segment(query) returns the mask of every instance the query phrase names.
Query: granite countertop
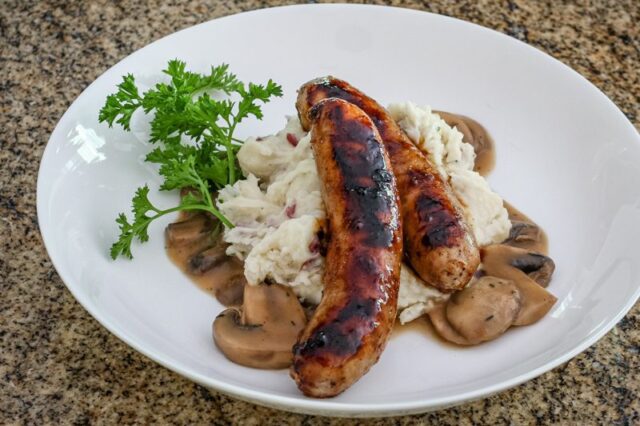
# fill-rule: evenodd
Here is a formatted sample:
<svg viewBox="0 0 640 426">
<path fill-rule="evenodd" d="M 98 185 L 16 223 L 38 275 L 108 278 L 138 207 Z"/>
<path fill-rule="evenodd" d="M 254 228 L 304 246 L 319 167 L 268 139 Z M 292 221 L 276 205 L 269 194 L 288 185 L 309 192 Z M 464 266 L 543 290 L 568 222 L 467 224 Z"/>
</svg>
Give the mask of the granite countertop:
<svg viewBox="0 0 640 426">
<path fill-rule="evenodd" d="M 391 419 L 352 421 L 291 414 L 245 403 L 201 387 L 165 369 L 129 348 L 106 330 L 75 301 L 55 271 L 41 242 L 35 208 L 37 170 L 42 152 L 58 119 L 85 87 L 116 62 L 150 42 L 175 31 L 210 19 L 251 9 L 288 3 L 283 1 L 233 0 L 220 1 L 188 0 L 171 2 L 107 1 L 3 1 L 0 5 L 0 106 L 0 423 L 153 423 L 342 424 L 404 424 L 437 422 L 451 425 L 485 423 L 576 423 L 639 424 L 640 420 L 640 304 L 636 306 L 608 335 L 581 355 L 534 380 L 506 392 L 481 400 L 435 413 Z M 383 1 L 375 2 L 432 11 L 460 18 L 509 34 L 551 54 L 581 73 L 608 95 L 639 129 L 640 117 L 640 4 L 637 0 L 560 2 L 548 1 Z"/>
</svg>

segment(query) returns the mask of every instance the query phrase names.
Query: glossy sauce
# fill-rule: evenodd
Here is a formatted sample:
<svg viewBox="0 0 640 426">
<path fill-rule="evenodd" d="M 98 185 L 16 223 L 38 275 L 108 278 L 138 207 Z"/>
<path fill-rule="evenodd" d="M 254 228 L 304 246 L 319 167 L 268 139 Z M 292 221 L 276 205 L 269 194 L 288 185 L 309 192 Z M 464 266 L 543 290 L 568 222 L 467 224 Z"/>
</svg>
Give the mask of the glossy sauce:
<svg viewBox="0 0 640 426">
<path fill-rule="evenodd" d="M 178 241 L 169 237 L 170 232 L 168 226 L 165 236 L 165 247 L 169 258 L 190 280 L 203 290 L 213 295 L 225 306 L 240 305 L 242 298 L 242 281 L 244 276 L 243 263 L 234 258 L 228 257 L 222 262 L 201 274 L 192 273 L 190 263 L 197 254 L 223 243 L 220 238 L 214 237 L 214 222 L 207 222 L 194 226 L 198 231 L 193 231 L 182 240 Z M 184 223 L 189 220 L 193 220 L 195 215 L 182 212 L 175 224 Z"/>
<path fill-rule="evenodd" d="M 548 238 L 543 229 L 539 227 L 536 223 L 505 200 L 504 205 L 508 212 L 510 220 L 512 224 L 512 228 L 509 236 L 505 243 L 512 246 L 522 248 L 534 252 L 548 255 Z"/>
<path fill-rule="evenodd" d="M 440 336 L 437 332 L 428 318 L 428 315 L 425 315 L 405 324 L 401 324 L 399 320 L 395 322 L 391 337 L 391 339 L 395 339 L 404 334 L 419 334 L 427 336 L 431 338 L 439 344 L 446 347 L 448 349 L 460 349 L 461 347 L 450 342 Z"/>
</svg>

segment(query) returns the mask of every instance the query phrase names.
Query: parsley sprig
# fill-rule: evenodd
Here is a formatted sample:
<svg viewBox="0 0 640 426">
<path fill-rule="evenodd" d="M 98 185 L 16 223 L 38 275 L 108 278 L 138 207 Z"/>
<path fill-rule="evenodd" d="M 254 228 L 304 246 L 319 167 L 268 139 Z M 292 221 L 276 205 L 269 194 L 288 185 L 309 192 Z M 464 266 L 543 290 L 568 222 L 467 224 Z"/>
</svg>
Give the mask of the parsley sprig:
<svg viewBox="0 0 640 426">
<path fill-rule="evenodd" d="M 235 183 L 241 174 L 235 155 L 243 142 L 234 137 L 235 128 L 247 117 L 263 118 L 261 106 L 275 96 L 282 96 L 282 87 L 270 80 L 264 85 L 240 82 L 225 63 L 211 68 L 207 75 L 187 71 L 184 61 L 171 60 L 163 72 L 170 77 L 170 83 L 159 83 L 141 95 L 132 74 L 125 75 L 116 93 L 109 95 L 99 114 L 99 121 L 108 123 L 110 127 L 117 123 L 129 132 L 132 116 L 136 110 L 141 109 L 147 114 L 153 114 L 149 141 L 157 146 L 146 156 L 146 161 L 159 165 L 159 173 L 163 179 L 160 190 L 191 189 L 177 206 L 166 209 L 157 208 L 149 199 L 149 189 L 146 185 L 137 189 L 132 201 L 133 220 L 131 222 L 123 212 L 116 219 L 120 229 L 119 239 L 112 245 L 110 253 L 113 260 L 121 255 L 132 259 L 131 246 L 134 240 L 145 242 L 149 240 L 148 229 L 151 222 L 167 214 L 180 211 L 200 210 L 215 215 L 226 227 L 233 227 L 231 223 L 217 208 L 211 193 L 229 184 Z M 222 92 L 228 96 L 220 101 L 212 97 L 213 92 Z"/>
</svg>

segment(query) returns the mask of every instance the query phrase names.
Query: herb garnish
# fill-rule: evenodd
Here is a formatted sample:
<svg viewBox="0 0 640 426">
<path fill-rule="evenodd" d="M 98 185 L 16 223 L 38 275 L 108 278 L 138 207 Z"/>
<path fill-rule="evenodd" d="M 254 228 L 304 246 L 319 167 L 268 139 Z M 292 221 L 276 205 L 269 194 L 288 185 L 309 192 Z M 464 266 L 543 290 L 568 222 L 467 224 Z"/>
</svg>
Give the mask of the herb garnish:
<svg viewBox="0 0 640 426">
<path fill-rule="evenodd" d="M 209 74 L 202 74 L 186 71 L 184 62 L 172 59 L 163 72 L 171 77 L 170 83 L 159 83 L 141 95 L 131 74 L 124 76 L 116 93 L 109 95 L 99 114 L 99 121 L 108 123 L 111 128 L 115 122 L 130 132 L 130 123 L 133 113 L 140 108 L 147 114 L 152 113 L 150 142 L 159 145 L 146 156 L 146 161 L 160 165 L 159 172 L 164 180 L 159 190 L 190 189 L 177 206 L 166 209 L 157 208 L 149 199 L 149 189 L 146 185 L 137 189 L 132 201 L 133 222 L 122 212 L 116 219 L 120 229 L 119 239 L 111 246 L 110 255 L 114 259 L 121 255 L 132 259 L 131 245 L 134 240 L 145 242 L 149 240 L 148 227 L 153 220 L 172 212 L 198 210 L 210 213 L 219 219 L 227 228 L 234 225 L 216 208 L 211 193 L 229 184 L 233 184 L 242 175 L 235 155 L 243 142 L 233 137 L 236 126 L 250 115 L 262 120 L 261 104 L 268 102 L 275 96 L 282 96 L 282 87 L 270 80 L 264 85 L 250 83 L 246 85 L 228 70 L 228 65 L 224 64 L 211 68 Z M 220 100 L 212 98 L 210 92 L 224 92 L 228 98 Z"/>
</svg>

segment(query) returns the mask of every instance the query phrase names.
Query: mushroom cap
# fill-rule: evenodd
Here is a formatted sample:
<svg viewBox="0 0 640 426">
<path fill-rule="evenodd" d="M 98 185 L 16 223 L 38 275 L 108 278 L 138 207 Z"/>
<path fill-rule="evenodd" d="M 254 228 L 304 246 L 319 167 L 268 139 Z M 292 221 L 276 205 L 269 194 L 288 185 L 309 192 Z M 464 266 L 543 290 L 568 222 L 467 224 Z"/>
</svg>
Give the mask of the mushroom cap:
<svg viewBox="0 0 640 426">
<path fill-rule="evenodd" d="M 210 235 L 215 223 L 213 219 L 209 216 L 204 214 L 194 214 L 183 220 L 169 224 L 165 230 L 165 235 L 168 246 L 178 246 L 190 244 L 203 239 Z"/>
<path fill-rule="evenodd" d="M 215 319 L 213 325 L 213 335 L 216 344 L 227 358 L 236 363 L 249 367 L 265 369 L 279 369 L 288 367 L 291 363 L 292 359 L 291 345 L 283 344 L 282 340 L 275 339 L 260 325 L 244 325 L 241 320 L 242 312 L 236 308 L 228 308 Z"/>
<path fill-rule="evenodd" d="M 545 316 L 555 303 L 557 298 L 534 281 L 525 275 L 525 278 L 521 279 L 516 282 L 521 296 L 522 305 L 517 317 L 513 325 L 521 326 L 533 324 Z"/>
<path fill-rule="evenodd" d="M 219 243 L 198 252 L 189 258 L 187 265 L 187 270 L 190 274 L 197 275 L 202 275 L 226 261 L 230 259 L 226 254 L 227 245 Z"/>
<path fill-rule="evenodd" d="M 515 247 L 508 246 L 503 244 L 485 246 L 481 249 L 482 269 L 489 275 L 511 280 L 515 283 L 520 293 L 522 306 L 513 325 L 529 325 L 541 319 L 551 308 L 558 299 L 531 278 L 533 272 L 539 274 L 538 279 L 543 279 L 545 270 L 549 277 L 555 267 L 550 258 Z M 531 265 L 534 258 L 542 268 L 525 274 L 524 270 L 531 270 L 525 265 Z M 521 269 L 514 265 L 522 267 Z"/>
<path fill-rule="evenodd" d="M 504 244 L 495 244 L 486 246 L 481 249 L 482 269 L 489 275 L 497 276 L 502 278 L 516 280 L 524 274 L 535 281 L 541 286 L 546 287 L 550 281 L 552 275 L 555 270 L 555 264 L 551 258 L 545 255 L 520 248 Z"/>
<path fill-rule="evenodd" d="M 429 318 L 434 328 L 440 337 L 452 343 L 465 346 L 473 345 L 470 341 L 453 329 L 446 316 L 446 301 L 433 307 L 428 313 Z"/>
<path fill-rule="evenodd" d="M 503 243 L 503 244 L 535 252 L 546 253 L 547 249 L 547 238 L 541 228 L 536 224 L 528 221 L 512 219 L 512 226 L 508 238 Z"/>
<path fill-rule="evenodd" d="M 244 300 L 242 308 L 230 308 L 225 310 L 214 320 L 212 328 L 214 341 L 228 359 L 236 363 L 250 367 L 266 369 L 287 368 L 292 362 L 292 348 L 300 332 L 306 324 L 306 319 L 304 311 L 297 298 L 290 288 L 279 285 L 260 284 L 256 286 L 246 285 L 244 289 Z"/>
<path fill-rule="evenodd" d="M 505 332 L 513 323 L 517 316 L 521 306 L 520 301 L 520 294 L 514 282 L 490 276 L 486 276 L 479 279 L 461 291 L 453 294 L 446 305 L 446 317 L 452 328 L 472 344 L 476 344 L 494 339 Z"/>
<path fill-rule="evenodd" d="M 555 270 L 555 264 L 551 258 L 542 254 L 537 253 L 527 252 L 513 258 L 511 265 L 520 270 L 526 274 L 537 283 L 543 287 L 547 287 Z"/>
<path fill-rule="evenodd" d="M 214 288 L 214 295 L 219 302 L 225 306 L 237 306 L 241 305 L 243 301 L 244 287 L 248 285 L 245 277 L 243 273 L 234 275 L 227 279 L 219 285 Z"/>
</svg>

